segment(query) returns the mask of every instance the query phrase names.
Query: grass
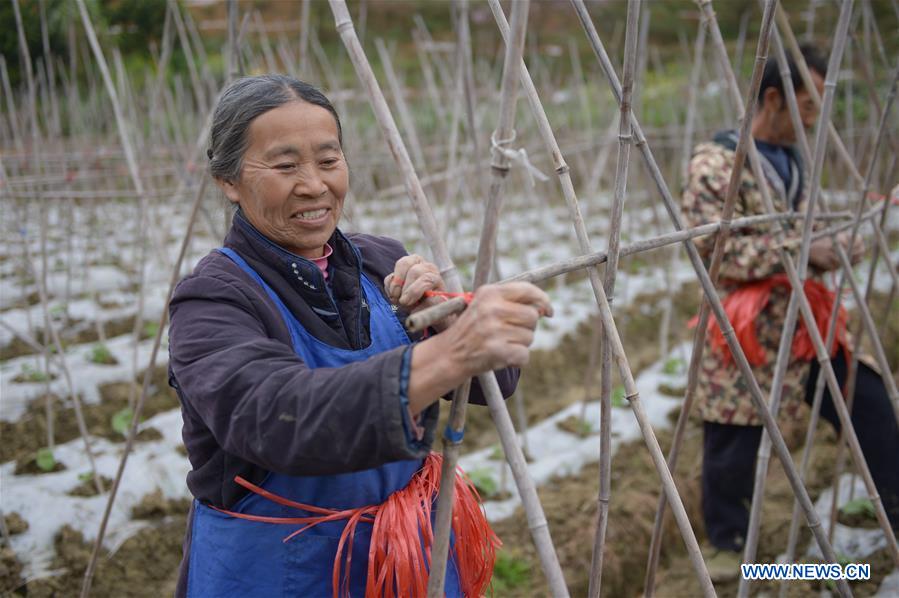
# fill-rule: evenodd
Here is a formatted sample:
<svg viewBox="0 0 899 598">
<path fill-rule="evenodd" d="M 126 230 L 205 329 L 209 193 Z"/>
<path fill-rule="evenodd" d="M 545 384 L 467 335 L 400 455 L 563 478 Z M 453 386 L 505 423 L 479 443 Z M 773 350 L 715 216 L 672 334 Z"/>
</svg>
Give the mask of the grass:
<svg viewBox="0 0 899 598">
<path fill-rule="evenodd" d="M 529 586 L 533 565 L 529 560 L 518 556 L 506 550 L 500 550 L 497 555 L 492 580 L 492 585 L 495 595 L 500 596 L 508 595 L 516 590 L 522 590 Z"/>
<path fill-rule="evenodd" d="M 115 365 L 119 362 L 112 354 L 108 347 L 104 344 L 101 343 L 93 346 L 90 351 L 89 359 L 93 364 Z"/>
<path fill-rule="evenodd" d="M 498 484 L 489 470 L 482 468 L 478 468 L 466 473 L 483 499 L 484 498 L 491 497 L 497 493 L 499 489 Z"/>
</svg>

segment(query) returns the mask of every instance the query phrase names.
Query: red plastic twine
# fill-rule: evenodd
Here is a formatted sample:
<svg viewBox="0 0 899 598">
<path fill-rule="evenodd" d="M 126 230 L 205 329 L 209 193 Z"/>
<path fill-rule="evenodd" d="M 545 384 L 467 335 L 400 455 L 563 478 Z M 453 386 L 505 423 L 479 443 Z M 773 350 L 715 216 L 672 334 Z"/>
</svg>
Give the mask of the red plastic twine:
<svg viewBox="0 0 899 598">
<path fill-rule="evenodd" d="M 349 595 L 349 576 L 356 525 L 362 521 L 373 525 L 369 554 L 365 598 L 425 596 L 430 562 L 430 548 L 433 542 L 431 514 L 440 486 L 442 456 L 431 452 L 406 487 L 391 494 L 383 504 L 344 510 L 327 509 L 295 502 L 269 492 L 237 476 L 234 481 L 249 490 L 278 504 L 317 514 L 306 517 L 265 517 L 232 512 L 221 509 L 216 510 L 238 518 L 260 522 L 303 526 L 285 537 L 286 542 L 321 522 L 347 519 L 347 523 L 341 535 L 332 570 L 333 598 Z M 461 469 L 456 469 L 452 527 L 455 537 L 453 552 L 464 596 L 479 597 L 485 594 L 492 576 L 497 548 L 502 544 L 487 522 L 477 490 Z"/>
<path fill-rule="evenodd" d="M 750 364 L 756 366 L 766 364 L 766 355 L 756 335 L 755 321 L 769 302 L 772 288 L 776 286 L 791 286 L 786 274 L 778 274 L 765 279 L 745 284 L 727 296 L 722 302 L 725 311 L 734 328 L 736 336 Z M 836 295 L 820 282 L 809 279 L 804 282 L 804 290 L 810 304 L 819 332 L 823 338 L 826 334 L 830 315 Z M 794 358 L 807 361 L 815 358 L 816 353 L 804 320 L 800 320 L 792 345 L 792 354 Z M 713 349 L 722 353 L 726 364 L 733 364 L 733 358 L 717 322 L 713 317 L 708 324 L 709 341 Z M 829 350 L 831 359 L 835 356 L 838 347 L 842 347 L 848 359 L 849 353 L 846 338 L 847 311 L 841 305 L 838 315 L 835 342 Z M 691 328 L 697 324 L 698 317 L 694 317 L 690 322 Z"/>
<path fill-rule="evenodd" d="M 440 297 L 448 299 L 459 297 L 463 298 L 468 305 L 473 300 L 474 292 L 466 292 L 456 293 L 440 291 L 433 291 L 429 290 L 424 292 L 424 297 Z M 394 279 L 393 282 L 401 286 L 406 282 L 402 279 Z"/>
</svg>

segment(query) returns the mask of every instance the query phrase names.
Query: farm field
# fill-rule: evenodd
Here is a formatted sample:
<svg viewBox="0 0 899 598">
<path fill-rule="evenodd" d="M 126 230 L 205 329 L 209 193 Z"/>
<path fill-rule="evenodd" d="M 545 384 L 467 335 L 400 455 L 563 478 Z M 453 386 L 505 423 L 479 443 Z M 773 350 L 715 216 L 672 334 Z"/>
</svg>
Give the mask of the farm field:
<svg viewBox="0 0 899 598">
<path fill-rule="evenodd" d="M 158 596 L 174 594 L 191 499 L 179 399 L 169 384 L 167 307 L 172 285 L 223 242 L 234 212 L 206 171 L 210 112 L 225 84 L 240 75 L 285 71 L 320 87 L 339 112 L 351 185 L 340 230 L 392 237 L 412 252 L 437 260 L 402 173 L 325 2 L 171 1 L 119 4 L 14 0 L 0 14 L 7 31 L 0 56 L 0 496 L 0 596 L 77 596 L 82 590 L 86 570 L 93 561 L 92 596 Z M 556 315 L 540 321 L 515 396 L 505 401 L 530 480 L 534 480 L 570 596 L 588 596 L 598 510 L 602 339 L 598 302 L 587 268 L 541 278 L 538 271 L 583 256 L 582 232 L 599 252 L 619 237 L 622 253 L 615 265 L 610 308 L 642 407 L 636 409 L 621 373 L 610 373 L 611 492 L 601 595 L 641 596 L 661 484 L 639 424 L 639 410 L 667 456 L 687 385 L 694 330 L 688 323 L 700 309 L 702 288 L 683 244 L 672 241 L 639 251 L 647 242 L 676 231 L 639 143 L 631 148 L 625 193 L 619 193 L 619 107 L 571 3 L 532 1 L 522 55 L 566 169 L 560 169 L 526 87 L 513 94 L 511 113 L 502 114 L 505 47 L 488 3 L 464 2 L 350 2 L 349 11 L 434 216 L 439 234 L 466 290 L 473 288 L 487 203 L 500 154 L 507 163 L 490 277 L 495 282 L 527 273 L 550 296 Z M 878 342 L 862 332 L 864 353 L 881 353 L 899 384 L 899 297 L 894 276 L 899 257 L 899 210 L 880 209 L 895 203 L 897 109 L 880 118 L 896 85 L 899 9 L 888 1 L 855 0 L 830 118 L 846 154 L 829 144 L 820 168 L 819 226 L 849 225 L 862 205 L 865 255 L 851 270 L 868 301 L 861 306 L 846 284 L 841 297 L 853 335 L 864 329 L 864 315 L 873 315 Z M 586 3 L 616 70 L 629 60 L 635 79 L 632 109 L 664 181 L 677 203 L 692 146 L 740 123 L 709 26 L 693 1 L 643 2 L 638 28 L 625 25 L 629 1 Z M 492 585 L 495 596 L 552 596 L 498 429 L 484 407 L 469 408 L 459 463 L 479 491 L 488 517 L 501 541 Z M 871 563 L 871 580 L 849 584 L 855 596 L 899 596 L 899 572 L 860 479 L 830 426 L 820 425 L 804 483 L 827 532 L 835 512 L 834 549 L 841 561 Z M 763 13 L 757 3 L 714 0 L 725 49 L 745 98 Z M 773 457 L 762 510 L 757 562 L 776 562 L 786 548 L 795 498 L 781 464 Z M 707 546 L 701 508 L 702 422 L 693 412 L 673 477 L 700 546 Z M 691 596 L 703 593 L 674 519 L 666 518 L 655 596 Z M 839 2 L 796 0 L 782 3 L 799 39 L 828 47 L 839 19 Z M 801 462 L 809 412 L 780 424 L 795 464 Z M 838 595 L 833 581 L 786 583 L 786 596 Z M 802 526 L 795 562 L 824 561 L 813 535 Z M 497 143 L 498 121 L 514 119 L 514 140 Z M 781 583 L 753 583 L 750 595 L 773 596 Z M 737 596 L 737 580 L 714 585 L 719 596 Z M 575 194 L 584 229 L 573 225 L 570 195 Z M 437 430 L 449 425 L 450 402 L 445 401 Z M 841 480 L 838 509 L 831 508 L 835 475 Z M 634 36 L 635 56 L 625 51 L 625 36 Z M 592 271 L 608 277 L 606 257 Z M 858 178 L 867 174 L 866 195 Z"/>
</svg>

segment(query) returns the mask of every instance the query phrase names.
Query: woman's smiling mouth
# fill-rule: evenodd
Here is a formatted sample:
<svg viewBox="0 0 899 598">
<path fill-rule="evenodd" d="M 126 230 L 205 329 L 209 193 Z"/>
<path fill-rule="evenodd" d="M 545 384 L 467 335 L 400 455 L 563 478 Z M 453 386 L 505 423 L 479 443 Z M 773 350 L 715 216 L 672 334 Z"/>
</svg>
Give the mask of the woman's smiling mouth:
<svg viewBox="0 0 899 598">
<path fill-rule="evenodd" d="M 319 209 L 308 210 L 294 213 L 292 219 L 298 220 L 304 223 L 317 224 L 325 220 L 331 208 L 317 208 Z"/>
</svg>

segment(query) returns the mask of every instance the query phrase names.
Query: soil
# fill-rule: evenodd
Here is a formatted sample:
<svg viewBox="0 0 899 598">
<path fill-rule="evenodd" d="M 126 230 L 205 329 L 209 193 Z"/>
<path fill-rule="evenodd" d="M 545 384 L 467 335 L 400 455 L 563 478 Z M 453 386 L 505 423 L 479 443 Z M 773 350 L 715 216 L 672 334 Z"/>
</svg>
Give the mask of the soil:
<svg viewBox="0 0 899 598">
<path fill-rule="evenodd" d="M 68 495 L 80 497 L 89 497 L 99 495 L 93 476 L 88 472 L 82 475 L 84 478 L 79 485 L 68 492 Z M 101 475 L 100 477 L 103 488 L 107 490 L 112 487 L 113 479 Z"/>
<path fill-rule="evenodd" d="M 29 527 L 28 523 L 18 512 L 13 512 L 4 515 L 4 520 L 7 530 L 11 536 L 25 532 Z"/>
<path fill-rule="evenodd" d="M 96 343 L 100 341 L 95 323 L 70 318 L 68 327 L 63 330 L 58 330 L 63 347 L 78 344 Z M 39 354 L 31 346 L 15 336 L 10 342 L 0 348 L 0 362 L 27 355 Z M 134 316 L 108 320 L 103 323 L 103 330 L 107 338 L 133 333 L 134 323 Z M 43 339 L 43 331 L 42 327 L 36 327 L 33 333 L 35 339 Z M 152 337 L 146 327 L 141 334 L 141 339 L 145 340 Z M 113 361 L 108 363 L 112 364 L 116 363 L 114 356 Z M 145 326 L 148 321 L 144 321 Z"/>
<path fill-rule="evenodd" d="M 17 465 L 16 473 L 42 473 L 34 463 L 35 453 L 46 446 L 47 427 L 45 397 L 40 397 L 30 403 L 24 415 L 15 422 L 0 421 L 0 435 L 4 440 L 0 445 L 0 463 L 16 459 Z M 103 385 L 99 389 L 101 400 L 98 404 L 84 404 L 82 408 L 89 434 L 117 441 L 123 440 L 122 435 L 111 427 L 112 416 L 128 407 L 129 395 L 133 386 L 135 397 L 139 396 L 140 386 L 124 382 L 115 382 Z M 176 392 L 167 385 L 167 367 L 156 367 L 152 377 L 148 396 L 144 404 L 142 417 L 146 419 L 154 415 L 177 407 L 179 403 Z M 59 397 L 51 396 L 53 404 L 55 441 L 60 444 L 80 437 L 73 407 L 65 405 Z M 157 440 L 161 437 L 160 432 L 149 427 L 138 433 L 137 441 Z M 144 378 L 141 372 L 137 380 Z"/>
<path fill-rule="evenodd" d="M 613 460 L 612 492 L 602 582 L 604 596 L 633 596 L 642 593 L 647 555 L 660 488 L 655 470 L 641 440 L 621 445 Z M 597 467 L 595 463 L 587 466 L 580 474 L 540 487 L 539 494 L 572 596 L 587 595 L 597 506 Z M 758 562 L 773 562 L 786 543 L 793 502 L 792 493 L 779 463 L 772 463 L 768 481 L 759 546 Z M 519 576 L 512 588 L 504 581 L 509 596 L 550 595 L 529 535 L 523 510 L 519 508 L 514 516 L 493 526 L 506 547 L 507 557 L 522 561 L 528 574 Z M 666 524 L 656 588 L 656 596 L 695 596 L 701 593 L 673 519 L 669 515 Z M 688 429 L 676 476 L 680 494 L 700 543 L 705 540 L 700 507 L 701 428 L 694 421 Z M 828 430 L 816 445 L 808 485 L 814 500 L 831 481 L 833 461 L 836 453 L 835 435 Z M 870 596 L 875 592 L 882 578 L 892 570 L 892 563 L 885 549 L 865 559 L 872 566 L 872 581 L 851 585 L 856 596 Z M 827 587 L 823 584 L 791 582 L 788 595 L 809 595 Z M 719 596 L 736 595 L 737 583 L 716 585 Z M 664 452 L 669 448 L 671 433 L 666 430 L 657 433 Z M 800 546 L 806 546 L 812 537 L 807 530 L 802 530 Z M 771 583 L 754 589 L 776 591 L 776 584 Z"/>
</svg>

